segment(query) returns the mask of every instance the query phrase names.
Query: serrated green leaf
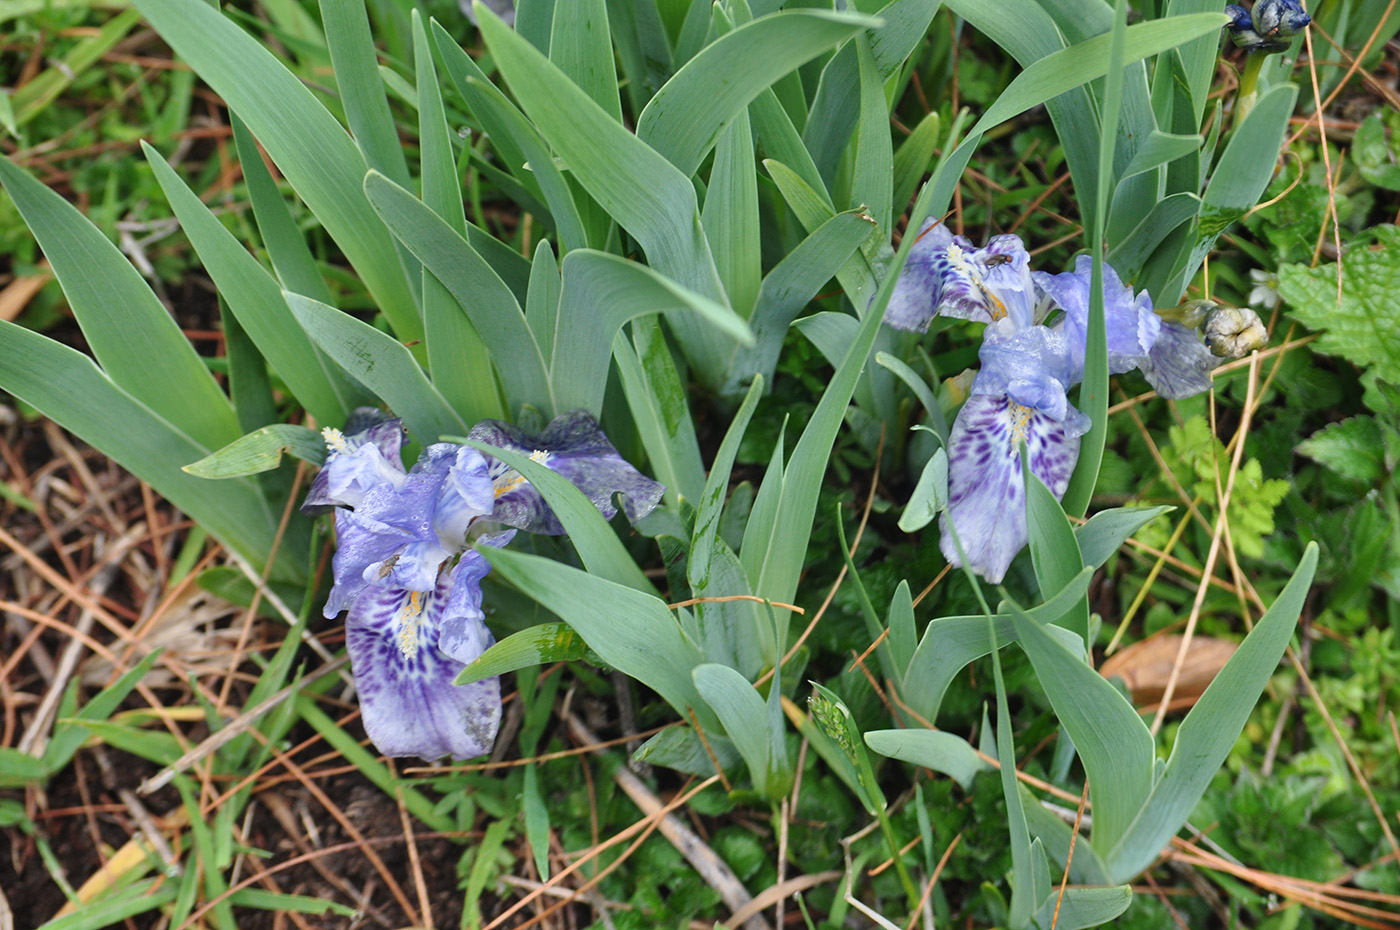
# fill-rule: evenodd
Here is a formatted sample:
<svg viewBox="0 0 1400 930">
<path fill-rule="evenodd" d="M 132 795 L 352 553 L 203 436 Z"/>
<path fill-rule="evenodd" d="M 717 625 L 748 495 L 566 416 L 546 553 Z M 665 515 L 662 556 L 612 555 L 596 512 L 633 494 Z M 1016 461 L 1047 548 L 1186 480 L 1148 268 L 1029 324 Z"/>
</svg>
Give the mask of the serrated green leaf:
<svg viewBox="0 0 1400 930">
<path fill-rule="evenodd" d="M 1400 380 L 1400 316 L 1394 312 L 1395 293 L 1400 293 L 1400 226 L 1376 227 L 1379 249 L 1357 248 L 1345 257 L 1340 304 L 1337 290 L 1338 264 L 1331 263 L 1312 268 L 1299 264 L 1282 265 L 1278 271 L 1280 296 L 1288 305 L 1292 316 L 1312 329 L 1323 331 L 1315 348 L 1328 354 L 1340 356 L 1357 365 L 1369 367 L 1367 379 Z M 1384 402 L 1373 386 L 1368 385 L 1365 401 L 1373 410 L 1385 410 Z"/>
<path fill-rule="evenodd" d="M 303 426 L 288 424 L 274 424 L 249 433 L 211 455 L 184 466 L 182 470 L 201 478 L 218 479 L 239 477 L 272 470 L 280 464 L 284 452 L 318 466 L 324 461 L 326 448 L 324 442 L 316 432 Z"/>
<path fill-rule="evenodd" d="M 1384 472 L 1385 466 L 1382 430 L 1374 417 L 1357 416 L 1328 425 L 1297 446 L 1295 451 L 1317 461 L 1343 477 L 1368 484 L 1375 482 Z"/>
</svg>

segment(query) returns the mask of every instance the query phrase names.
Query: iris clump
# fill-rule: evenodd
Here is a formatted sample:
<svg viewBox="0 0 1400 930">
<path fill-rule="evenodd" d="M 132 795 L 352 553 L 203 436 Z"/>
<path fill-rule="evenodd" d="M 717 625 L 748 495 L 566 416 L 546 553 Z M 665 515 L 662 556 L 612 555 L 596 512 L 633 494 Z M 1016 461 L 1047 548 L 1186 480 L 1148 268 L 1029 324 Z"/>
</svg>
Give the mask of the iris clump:
<svg viewBox="0 0 1400 930">
<path fill-rule="evenodd" d="M 1065 493 L 1078 458 L 1080 439 L 1090 428 L 1090 419 L 1070 403 L 1067 391 L 1083 379 L 1090 303 L 1092 260 L 1081 255 L 1073 272 L 1053 275 L 1030 270 L 1030 255 L 1017 235 L 997 235 L 982 249 L 931 220 L 921 230 L 889 303 L 884 321 L 897 328 L 923 332 L 936 315 L 987 323 L 979 353 L 981 366 L 948 437 L 948 507 L 940 517 L 942 552 L 954 566 L 964 564 L 992 583 L 1000 582 L 1027 538 L 1021 447 L 1025 447 L 1030 469 L 1059 500 Z M 1244 353 L 1262 345 L 1265 331 L 1251 311 L 1232 311 L 1229 320 L 1209 308 L 1167 319 L 1154 312 L 1148 292 L 1135 293 L 1105 264 L 1103 290 L 1109 373 L 1140 371 L 1161 397 L 1180 399 L 1208 390 L 1221 355 Z M 1200 338 L 1197 327 L 1210 329 L 1213 320 L 1219 332 L 1211 346 Z"/>
<path fill-rule="evenodd" d="M 505 546 L 518 531 L 562 535 L 563 527 L 536 488 L 506 463 L 463 444 L 439 443 L 426 446 L 411 469 L 405 470 L 401 462 L 402 423 L 374 409 L 360 408 L 343 430 L 323 430 L 330 451 L 306 498 L 303 512 L 334 511 L 338 546 L 333 561 L 334 583 L 323 612 L 330 619 L 345 609 L 347 642 L 366 731 L 377 748 L 387 756 L 471 758 L 489 751 L 499 727 L 501 706 L 499 678 L 458 685 L 453 682 L 465 666 L 495 642 L 484 621 L 482 582 L 491 567 L 475 545 Z M 641 519 L 658 505 L 664 489 L 623 460 L 588 413 L 579 410 L 557 418 L 537 437 L 497 421 L 482 421 L 469 437 L 504 450 L 519 451 L 575 483 L 608 519 L 617 513 L 611 499 L 617 494 L 630 521 Z"/>
</svg>

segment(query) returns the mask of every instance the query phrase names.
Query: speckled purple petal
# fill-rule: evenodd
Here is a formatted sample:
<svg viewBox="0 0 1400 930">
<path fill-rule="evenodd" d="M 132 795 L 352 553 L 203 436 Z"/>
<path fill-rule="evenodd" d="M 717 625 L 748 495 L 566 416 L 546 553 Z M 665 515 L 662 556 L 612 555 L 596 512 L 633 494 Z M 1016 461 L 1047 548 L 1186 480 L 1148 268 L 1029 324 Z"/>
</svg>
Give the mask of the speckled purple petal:
<svg viewBox="0 0 1400 930">
<path fill-rule="evenodd" d="M 1200 339 L 1196 331 L 1175 323 L 1163 322 L 1159 336 L 1141 367 L 1143 374 L 1160 396 L 1171 399 L 1186 398 L 1209 390 L 1212 385 L 1211 372 L 1221 360 L 1213 355 Z"/>
<path fill-rule="evenodd" d="M 1112 267 L 1104 264 L 1105 323 L 1110 373 L 1122 373 L 1141 366 L 1158 337 L 1161 321 L 1152 309 L 1150 297 L 1146 291 L 1134 296 L 1131 288 L 1123 284 Z M 1068 337 L 1076 373 L 1074 381 L 1082 379 L 1087 332 L 1092 269 L 1092 258 L 1082 255 L 1077 259 L 1075 271 L 1056 275 L 1034 273 L 1035 284 L 1064 310 L 1063 322 L 1059 324 Z"/>
<path fill-rule="evenodd" d="M 491 635 L 480 622 L 479 576 L 466 584 L 478 591 L 474 606 L 470 597 L 453 599 L 455 585 L 464 583 L 452 573 L 446 573 L 432 592 L 415 592 L 378 586 L 366 588 L 352 604 L 346 620 L 346 638 L 366 731 L 379 751 L 390 757 L 416 756 L 431 762 L 448 755 L 455 759 L 471 758 L 489 752 L 499 727 L 501 707 L 499 680 L 494 678 L 462 686 L 452 684 L 465 664 L 438 648 L 439 632 L 447 622 L 479 623 L 476 639 L 483 650 L 492 643 Z M 474 611 L 453 617 L 454 602 L 471 606 Z"/>
<path fill-rule="evenodd" d="M 647 515 L 660 503 L 665 487 L 640 473 L 620 456 L 589 413 L 578 409 L 555 418 L 539 436 L 532 437 L 517 428 L 497 420 L 484 420 L 471 429 L 470 439 L 525 454 L 566 478 L 582 491 L 608 520 L 617 514 L 612 497 L 618 494 L 627 517 L 633 524 Z M 565 530 L 539 492 L 516 471 L 497 459 L 490 462 L 495 496 L 494 521 L 534 533 L 561 535 Z"/>
<path fill-rule="evenodd" d="M 949 437 L 949 507 L 940 520 L 942 552 L 953 565 L 962 565 L 948 523 L 955 529 L 971 570 L 993 583 L 1000 583 L 1014 558 L 1027 542 L 1024 481 L 1018 446 L 1024 439 L 1033 471 L 1059 499 L 1065 493 L 1077 459 L 1080 438 L 1068 436 L 1064 425 L 1005 396 L 974 395 L 966 403 L 957 416 Z"/>
<path fill-rule="evenodd" d="M 319 514 L 338 506 L 358 507 L 367 489 L 380 484 L 401 484 L 405 473 L 399 457 L 403 434 L 402 421 L 388 416 L 375 408 L 363 407 L 355 409 L 343 430 L 323 429 L 329 448 L 328 456 L 312 483 L 301 509 L 304 514 Z"/>
</svg>

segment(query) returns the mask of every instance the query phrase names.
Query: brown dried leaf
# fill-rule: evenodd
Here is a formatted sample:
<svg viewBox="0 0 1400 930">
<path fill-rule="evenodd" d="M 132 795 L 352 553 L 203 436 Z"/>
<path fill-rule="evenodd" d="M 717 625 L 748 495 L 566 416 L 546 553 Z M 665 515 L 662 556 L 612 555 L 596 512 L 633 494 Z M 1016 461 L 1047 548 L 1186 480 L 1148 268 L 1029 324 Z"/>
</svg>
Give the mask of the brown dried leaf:
<svg viewBox="0 0 1400 930">
<path fill-rule="evenodd" d="M 1106 678 L 1119 677 L 1125 682 L 1136 706 L 1156 705 L 1164 693 L 1182 643 L 1181 635 L 1163 635 L 1149 638 L 1126 647 L 1104 661 L 1099 671 Z M 1171 710 L 1191 707 L 1234 653 L 1237 644 L 1223 640 L 1194 635 L 1188 648 L 1174 692 Z"/>
</svg>

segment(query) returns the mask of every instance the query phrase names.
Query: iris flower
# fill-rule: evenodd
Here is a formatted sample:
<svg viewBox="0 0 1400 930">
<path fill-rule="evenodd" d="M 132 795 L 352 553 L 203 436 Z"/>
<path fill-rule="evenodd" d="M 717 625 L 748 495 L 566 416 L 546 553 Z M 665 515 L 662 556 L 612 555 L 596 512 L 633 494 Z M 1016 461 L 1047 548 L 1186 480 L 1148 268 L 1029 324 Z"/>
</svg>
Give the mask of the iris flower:
<svg viewBox="0 0 1400 930">
<path fill-rule="evenodd" d="M 494 641 L 484 622 L 482 583 L 491 566 L 471 545 L 505 546 L 518 530 L 560 534 L 563 527 L 535 488 L 512 469 L 464 444 L 438 443 L 425 448 L 413 468 L 405 472 L 399 457 L 403 434 L 401 422 L 369 409 L 356 410 L 346 431 L 325 430 L 330 452 L 302 507 L 310 513 L 334 509 L 338 544 L 333 562 L 334 584 L 323 613 L 330 619 L 346 609 L 346 636 L 366 730 L 379 751 L 391 756 L 471 758 L 489 751 L 500 723 L 500 680 L 493 678 L 461 686 L 453 683 L 466 664 L 480 656 Z M 497 421 L 481 422 L 470 435 L 502 448 L 522 450 L 580 487 L 607 517 L 615 515 L 612 496 L 619 493 L 628 518 L 638 520 L 656 507 L 664 489 L 624 462 L 588 414 L 578 411 L 559 417 L 537 438 Z"/>
<path fill-rule="evenodd" d="M 987 323 L 979 356 L 981 364 L 969 397 L 956 418 L 948 438 L 949 492 L 947 511 L 940 517 L 941 549 L 952 565 L 964 564 L 993 583 L 1000 582 L 1028 537 L 1021 449 L 1024 443 L 1031 470 L 1059 500 L 1066 490 L 1077 460 L 1080 438 L 1090 428 L 1089 418 L 1069 402 L 1068 391 L 1083 379 L 1088 325 L 1092 260 L 1081 256 L 1073 272 L 1051 275 L 1029 270 L 1029 254 L 1015 235 L 997 236 L 982 250 L 935 222 L 924 226 L 892 295 L 885 321 L 896 328 L 925 332 L 933 316 L 944 315 Z M 1206 390 L 1218 359 L 1189 325 L 1164 320 L 1154 312 L 1147 292 L 1136 294 L 1105 264 L 1103 290 L 1110 374 L 1139 369 L 1162 397 L 1181 398 Z M 1048 325 L 1041 321 L 1059 311 Z"/>
</svg>

